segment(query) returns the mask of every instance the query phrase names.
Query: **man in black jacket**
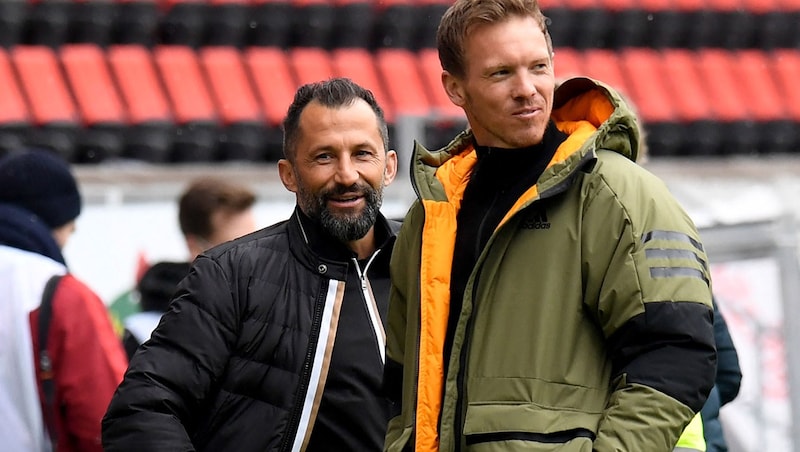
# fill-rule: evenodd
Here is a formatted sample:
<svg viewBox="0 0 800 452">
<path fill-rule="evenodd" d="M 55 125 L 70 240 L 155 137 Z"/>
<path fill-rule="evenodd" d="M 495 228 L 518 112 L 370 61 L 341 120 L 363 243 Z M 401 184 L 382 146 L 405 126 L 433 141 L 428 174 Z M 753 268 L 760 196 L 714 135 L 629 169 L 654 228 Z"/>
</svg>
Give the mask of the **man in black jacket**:
<svg viewBox="0 0 800 452">
<path fill-rule="evenodd" d="M 345 78 L 301 86 L 284 120 L 284 156 L 277 167 L 285 187 L 296 194 L 297 207 L 289 219 L 205 252 L 196 259 L 188 276 L 179 285 L 173 301 L 152 336 L 136 354 L 103 419 L 103 444 L 105 451 L 181 451 L 188 450 L 285 451 L 364 451 L 381 449 L 390 407 L 380 391 L 384 356 L 384 320 L 387 308 L 389 284 L 388 262 L 398 225 L 385 219 L 379 211 L 383 188 L 396 177 L 397 153 L 388 149 L 387 126 L 382 112 L 371 93 Z"/>
</svg>

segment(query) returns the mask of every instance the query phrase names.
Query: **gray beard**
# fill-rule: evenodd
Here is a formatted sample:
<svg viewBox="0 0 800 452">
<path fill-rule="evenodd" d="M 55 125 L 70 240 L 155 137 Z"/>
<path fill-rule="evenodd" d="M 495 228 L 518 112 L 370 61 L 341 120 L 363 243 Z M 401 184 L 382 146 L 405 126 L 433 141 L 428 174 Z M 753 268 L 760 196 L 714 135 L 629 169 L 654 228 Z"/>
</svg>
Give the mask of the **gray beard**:
<svg viewBox="0 0 800 452">
<path fill-rule="evenodd" d="M 346 243 L 363 238 L 375 224 L 382 202 L 382 186 L 377 190 L 367 184 L 363 186 L 349 187 L 337 186 L 332 190 L 322 193 L 317 196 L 302 189 L 298 190 L 299 200 L 307 216 L 318 221 L 324 231 L 341 242 Z M 366 204 L 362 212 L 354 215 L 335 215 L 327 207 L 326 200 L 329 195 L 353 191 L 354 187 L 363 193 Z"/>
</svg>

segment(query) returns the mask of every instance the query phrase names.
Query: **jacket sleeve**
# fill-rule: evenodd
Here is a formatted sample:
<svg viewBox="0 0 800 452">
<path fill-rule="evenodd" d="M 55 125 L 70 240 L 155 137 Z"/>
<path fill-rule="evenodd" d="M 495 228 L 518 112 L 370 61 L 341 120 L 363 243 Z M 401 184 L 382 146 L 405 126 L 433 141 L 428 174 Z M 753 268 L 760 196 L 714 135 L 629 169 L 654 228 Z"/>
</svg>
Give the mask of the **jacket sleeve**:
<svg viewBox="0 0 800 452">
<path fill-rule="evenodd" d="M 703 405 L 713 385 L 716 362 L 708 259 L 693 223 L 660 180 L 630 163 L 611 168 L 628 174 L 611 174 L 592 188 L 603 194 L 592 198 L 586 213 L 592 225 L 584 234 L 584 252 L 595 256 L 594 266 L 587 271 L 587 303 L 593 308 L 606 339 L 606 347 L 611 363 L 611 391 L 593 448 L 598 452 L 644 450 L 654 452 L 671 451 L 681 432 Z M 618 185 L 609 185 L 608 180 L 616 180 Z"/>
<path fill-rule="evenodd" d="M 179 285 L 169 309 L 162 317 L 150 340 L 144 343 L 132 360 L 123 380 L 112 399 L 102 423 L 102 438 L 105 451 L 181 451 L 194 450 L 191 439 L 203 406 L 225 368 L 238 334 L 238 320 L 237 307 L 227 276 L 216 262 L 206 256 L 200 256 L 195 261 L 189 274 Z"/>
<path fill-rule="evenodd" d="M 59 444 L 67 445 L 66 450 L 101 451 L 100 436 L 100 422 L 111 398 L 125 371 L 127 364 L 127 358 L 112 325 L 105 306 L 98 296 L 84 284 L 69 274 L 60 281 L 53 299 L 53 314 L 48 337 L 48 348 L 52 357 L 56 392 L 54 408 L 58 418 Z"/>
</svg>

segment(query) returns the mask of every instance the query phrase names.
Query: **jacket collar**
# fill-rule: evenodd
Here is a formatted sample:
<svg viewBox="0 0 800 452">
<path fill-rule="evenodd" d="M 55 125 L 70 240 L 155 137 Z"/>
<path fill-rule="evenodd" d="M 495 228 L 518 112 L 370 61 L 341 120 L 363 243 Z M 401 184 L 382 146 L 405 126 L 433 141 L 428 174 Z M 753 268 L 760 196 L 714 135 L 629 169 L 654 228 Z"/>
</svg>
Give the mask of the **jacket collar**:
<svg viewBox="0 0 800 452">
<path fill-rule="evenodd" d="M 320 225 L 302 212 L 297 205 L 288 223 L 290 247 L 292 251 L 299 260 L 319 273 L 334 279 L 342 280 L 346 279 L 348 267 L 357 255 L 342 243 L 325 232 Z M 399 227 L 399 223 L 387 220 L 379 211 L 375 226 L 376 243 L 380 244 L 375 251 L 388 255 L 391 251 Z"/>
</svg>

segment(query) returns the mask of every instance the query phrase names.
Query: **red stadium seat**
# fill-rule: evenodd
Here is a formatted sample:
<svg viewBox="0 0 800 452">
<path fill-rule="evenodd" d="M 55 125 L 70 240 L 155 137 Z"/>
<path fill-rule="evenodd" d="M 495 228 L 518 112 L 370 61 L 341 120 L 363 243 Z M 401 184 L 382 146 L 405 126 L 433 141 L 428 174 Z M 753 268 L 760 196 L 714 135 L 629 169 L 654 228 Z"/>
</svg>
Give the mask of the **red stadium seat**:
<svg viewBox="0 0 800 452">
<path fill-rule="evenodd" d="M 710 103 L 715 119 L 725 123 L 725 132 L 723 136 L 722 151 L 727 154 L 743 154 L 756 152 L 759 140 L 758 132 L 749 107 L 749 101 L 744 94 L 734 73 L 739 70 L 731 53 L 721 49 L 703 49 L 697 52 L 697 61 L 700 77 L 705 83 L 706 91 L 709 95 Z"/>
<path fill-rule="evenodd" d="M 74 96 L 84 127 L 78 144 L 79 152 L 89 160 L 103 160 L 113 157 L 119 157 L 122 151 L 123 133 L 127 124 L 127 118 L 121 100 L 114 84 L 102 49 L 94 44 L 68 44 L 60 48 L 60 59 L 68 83 Z"/>
<path fill-rule="evenodd" d="M 30 127 L 30 119 L 23 95 L 15 77 L 10 58 L 6 50 L 0 47 L 0 89 L 2 93 L 0 97 L 0 152 L 20 148 L 24 145 L 24 139 Z"/>
<path fill-rule="evenodd" d="M 288 56 L 282 49 L 274 47 L 250 47 L 243 52 L 245 65 L 253 81 L 256 94 L 268 126 L 265 139 L 266 143 L 267 159 L 273 161 L 282 157 L 282 133 L 280 127 L 289 106 L 292 102 L 297 85 L 291 73 Z"/>
<path fill-rule="evenodd" d="M 624 95 L 630 95 L 626 80 L 623 74 L 618 54 L 612 51 L 603 49 L 591 49 L 583 52 L 583 68 L 587 76 L 603 82 L 613 87 L 619 91 Z"/>
<path fill-rule="evenodd" d="M 61 72 L 56 54 L 49 46 L 17 46 L 11 49 L 11 57 L 20 81 L 21 87 L 28 101 L 32 118 L 38 129 L 31 132 L 30 145 L 52 149 L 69 161 L 78 161 L 75 145 L 77 134 L 80 126 L 78 122 L 78 113 Z"/>
<path fill-rule="evenodd" d="M 316 47 L 298 47 L 290 49 L 288 53 L 289 57 L 290 66 L 299 85 L 301 85 L 326 80 L 334 76 L 334 72 L 332 67 L 330 54 L 324 49 Z"/>
<path fill-rule="evenodd" d="M 780 91 L 788 117 L 797 123 L 800 123 L 800 85 L 797 84 L 800 79 L 800 53 L 793 49 L 775 50 L 770 59 L 770 67 Z"/>
<path fill-rule="evenodd" d="M 573 48 L 562 47 L 554 49 L 554 65 L 555 75 L 557 79 L 561 80 L 572 77 L 585 75 L 582 65 L 582 54 Z"/>
<path fill-rule="evenodd" d="M 209 90 L 201 71 L 195 51 L 191 47 L 163 45 L 153 49 L 155 63 L 172 105 L 175 117 L 179 125 L 173 146 L 172 160 L 179 162 L 207 162 L 215 159 L 218 118 Z"/>
<path fill-rule="evenodd" d="M 389 101 L 385 89 L 382 84 L 375 65 L 372 54 L 366 49 L 354 48 L 342 48 L 331 51 L 332 62 L 335 75 L 349 78 L 360 85 L 370 90 L 383 110 L 385 118 L 388 123 L 393 123 L 395 119 L 394 111 Z"/>
<path fill-rule="evenodd" d="M 447 120 L 458 119 L 462 121 L 465 120 L 464 113 L 462 109 L 454 104 L 447 95 L 442 85 L 441 79 L 442 69 L 438 56 L 438 52 L 434 49 L 421 49 L 418 53 L 418 58 L 420 70 L 422 76 L 421 80 L 432 105 L 432 113 L 439 119 Z"/>
<path fill-rule="evenodd" d="M 251 85 L 239 50 L 234 47 L 223 46 L 204 47 L 199 50 L 199 56 L 221 119 L 226 128 L 226 133 L 220 135 L 219 151 L 220 157 L 224 160 L 260 161 L 264 158 L 263 119 L 260 108 Z"/>
<path fill-rule="evenodd" d="M 738 79 L 744 98 L 748 100 L 751 118 L 758 123 L 760 135 L 759 150 L 763 152 L 778 153 L 793 151 L 797 135 L 797 125 L 789 120 L 787 110 L 783 101 L 784 95 L 772 73 L 768 56 L 765 52 L 758 50 L 741 50 L 734 53 L 735 63 L 738 69 L 735 73 Z"/>
<path fill-rule="evenodd" d="M 127 110 L 127 115 L 131 124 L 131 128 L 126 141 L 123 155 L 134 159 L 153 162 L 163 162 L 168 160 L 174 131 L 174 124 L 171 110 L 154 65 L 150 51 L 142 45 L 118 45 L 107 48 L 106 58 Z"/>
<path fill-rule="evenodd" d="M 91 126 L 96 124 L 111 123 L 121 124 L 126 122 L 126 116 L 120 99 L 114 85 L 105 60 L 105 55 L 100 47 L 90 44 L 68 44 L 60 48 L 61 62 L 75 98 L 84 123 Z"/>
<path fill-rule="evenodd" d="M 383 48 L 376 51 L 376 60 L 378 71 L 381 76 L 389 98 L 398 120 L 400 115 L 422 116 L 427 117 L 431 111 L 431 105 L 426 93 L 418 68 L 415 54 L 411 51 L 404 49 Z"/>
<path fill-rule="evenodd" d="M 671 96 L 667 94 L 666 85 L 663 75 L 665 69 L 662 65 L 661 57 L 655 50 L 640 48 L 638 49 L 627 49 L 621 52 L 619 56 L 625 76 L 631 100 L 635 105 L 642 120 L 646 123 L 672 122 L 676 119 L 671 100 Z"/>
<path fill-rule="evenodd" d="M 4 125 L 25 124 L 29 123 L 29 116 L 25 100 L 15 77 L 10 58 L 6 50 L 0 47 L 0 86 L 3 93 L 0 97 L 0 124 Z"/>
</svg>

